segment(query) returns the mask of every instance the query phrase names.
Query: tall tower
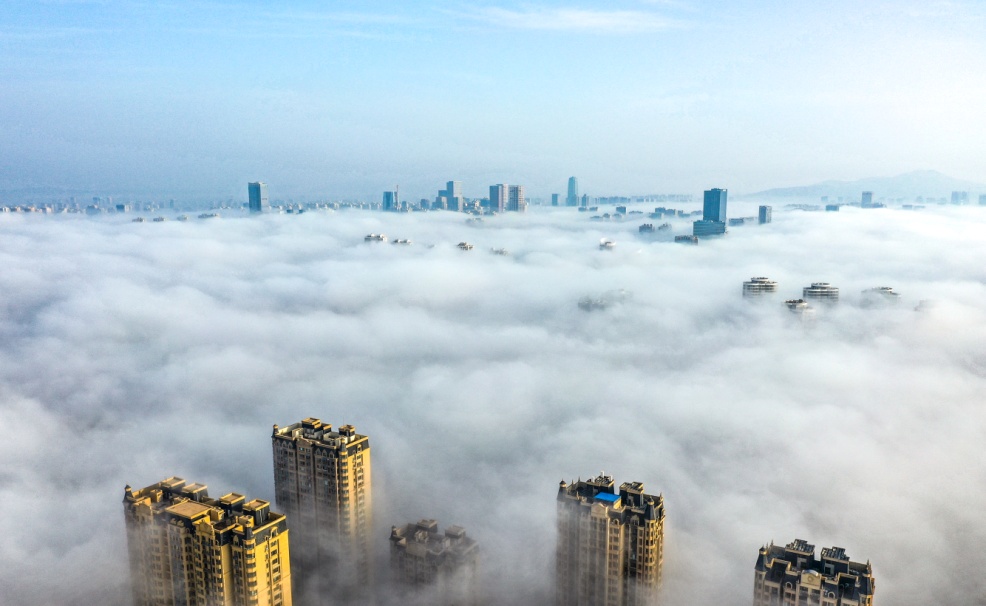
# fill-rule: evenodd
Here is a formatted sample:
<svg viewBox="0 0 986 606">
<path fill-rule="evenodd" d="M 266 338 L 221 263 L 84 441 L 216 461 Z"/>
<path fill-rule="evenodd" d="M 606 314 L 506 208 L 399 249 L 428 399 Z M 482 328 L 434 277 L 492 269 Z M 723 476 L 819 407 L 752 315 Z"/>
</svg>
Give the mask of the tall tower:
<svg viewBox="0 0 986 606">
<path fill-rule="evenodd" d="M 568 188 L 566 200 L 566 206 L 578 206 L 579 198 L 579 191 L 578 180 L 574 175 L 568 179 Z"/>
<path fill-rule="evenodd" d="M 289 518 L 295 531 L 292 549 L 297 567 L 319 581 L 318 592 L 331 591 L 332 595 L 343 599 L 360 597 L 371 587 L 372 545 L 373 536 L 372 515 L 370 446 L 368 436 L 357 434 L 353 425 L 343 425 L 337 430 L 315 418 L 308 418 L 283 428 L 274 424 L 272 438 L 276 503 Z"/>
<path fill-rule="evenodd" d="M 524 185 L 514 185 L 508 187 L 508 198 L 506 210 L 516 212 L 525 212 L 527 209 L 527 204 L 525 196 Z"/>
<path fill-rule="evenodd" d="M 267 184 L 263 182 L 253 182 L 248 184 L 249 211 L 255 213 L 264 212 L 269 210 L 269 202 Z"/>
<path fill-rule="evenodd" d="M 292 606 L 291 570 L 287 526 L 284 515 L 271 512 L 267 501 L 256 499 L 247 502 L 242 495 L 231 493 L 217 499 L 208 498 L 206 485 L 188 484 L 180 478 L 173 477 L 135 492 L 129 485 L 125 487 L 124 506 L 134 602 L 135 606 L 212 606 L 216 604 L 239 604 L 253 606 Z"/>
<path fill-rule="evenodd" d="M 782 548 L 772 543 L 760 549 L 755 567 L 754 606 L 773 606 L 779 604 L 820 604 L 824 606 L 872 606 L 875 587 L 871 563 L 851 562 L 842 547 L 822 548 L 820 560 L 815 558 L 815 547 L 800 538 Z"/>
<path fill-rule="evenodd" d="M 727 197 L 728 191 L 723 189 L 714 188 L 704 192 L 703 211 L 703 221 L 709 221 L 726 222 L 726 217 Z"/>
<path fill-rule="evenodd" d="M 558 501 L 558 539 L 556 555 L 556 605 L 561 606 L 643 606 L 652 604 L 661 584 L 663 561 L 663 536 L 665 515 L 663 497 L 645 494 L 643 484 L 638 482 L 623 483 L 615 494 L 613 477 L 601 474 L 594 479 L 569 485 L 563 481 L 559 484 Z"/>
<path fill-rule="evenodd" d="M 508 193 L 508 185 L 504 184 L 499 184 L 497 185 L 491 185 L 489 189 L 490 195 L 490 204 L 489 209 L 491 213 L 501 213 L 505 211 L 507 207 Z"/>
<path fill-rule="evenodd" d="M 420 598 L 427 598 L 428 604 L 464 606 L 478 604 L 476 577 L 479 549 L 475 540 L 467 536 L 465 530 L 458 526 L 451 526 L 441 533 L 435 520 L 426 520 L 399 527 L 392 527 L 390 542 L 390 559 L 392 580 L 396 589 L 404 593 L 406 597 L 419 598 L 410 603 L 423 603 Z"/>
</svg>

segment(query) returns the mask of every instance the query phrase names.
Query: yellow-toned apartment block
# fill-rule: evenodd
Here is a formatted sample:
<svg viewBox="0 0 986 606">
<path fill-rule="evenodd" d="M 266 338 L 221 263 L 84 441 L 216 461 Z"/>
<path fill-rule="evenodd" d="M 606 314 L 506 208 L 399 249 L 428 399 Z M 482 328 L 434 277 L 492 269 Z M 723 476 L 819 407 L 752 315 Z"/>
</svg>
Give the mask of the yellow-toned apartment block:
<svg viewBox="0 0 986 606">
<path fill-rule="evenodd" d="M 372 584 L 372 557 L 373 527 L 371 486 L 372 480 L 369 437 L 357 433 L 353 425 L 342 425 L 337 430 L 315 418 L 308 418 L 287 426 L 273 425 L 272 440 L 276 504 L 288 516 L 293 533 L 292 553 L 299 568 L 318 581 L 318 593 L 331 592 L 336 599 L 363 600 Z"/>
<path fill-rule="evenodd" d="M 284 515 L 271 512 L 268 502 L 257 499 L 247 501 L 243 495 L 231 493 L 217 499 L 209 498 L 206 485 L 187 483 L 180 478 L 173 477 L 140 490 L 125 487 L 124 504 L 134 600 L 135 606 L 292 606 L 292 593 L 288 530 Z"/>
<path fill-rule="evenodd" d="M 556 554 L 556 605 L 561 606 L 642 606 L 655 604 L 662 579 L 665 509 L 662 495 L 647 495 L 641 482 L 624 482 L 616 493 L 612 477 L 601 474 L 594 479 L 572 483 L 560 482 L 558 496 L 558 540 Z"/>
</svg>

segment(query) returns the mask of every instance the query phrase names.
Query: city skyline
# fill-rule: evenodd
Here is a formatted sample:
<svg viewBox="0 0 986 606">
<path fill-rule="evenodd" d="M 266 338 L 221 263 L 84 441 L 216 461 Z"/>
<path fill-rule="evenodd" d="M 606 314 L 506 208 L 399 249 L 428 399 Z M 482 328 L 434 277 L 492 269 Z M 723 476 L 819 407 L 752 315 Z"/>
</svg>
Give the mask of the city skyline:
<svg viewBox="0 0 986 606">
<path fill-rule="evenodd" d="M 336 2 L 330 8 L 307 1 L 279 11 L 242 2 L 217 5 L 110 2 L 37 3 L 14 0 L 0 38 L 5 49 L 0 64 L 8 93 L 0 99 L 5 146 L 0 152 L 0 191 L 45 187 L 91 189 L 115 194 L 215 197 L 239 193 L 240 184 L 261 174 L 287 195 L 369 196 L 394 182 L 421 196 L 453 174 L 467 185 L 465 196 L 482 196 L 482 183 L 524 182 L 532 198 L 564 190 L 564 179 L 575 173 L 591 192 L 697 191 L 710 182 L 728 183 L 737 194 L 827 179 L 851 179 L 933 168 L 971 181 L 986 181 L 980 146 L 986 127 L 977 110 L 986 100 L 986 87 L 979 76 L 986 54 L 982 32 L 986 9 L 974 2 L 901 2 L 864 6 L 843 0 L 822 7 L 789 5 L 767 8 L 755 3 L 625 1 L 607 8 L 564 2 L 474 4 L 442 0 L 433 4 Z M 471 93 L 507 80 L 516 92 L 507 99 Z"/>
</svg>

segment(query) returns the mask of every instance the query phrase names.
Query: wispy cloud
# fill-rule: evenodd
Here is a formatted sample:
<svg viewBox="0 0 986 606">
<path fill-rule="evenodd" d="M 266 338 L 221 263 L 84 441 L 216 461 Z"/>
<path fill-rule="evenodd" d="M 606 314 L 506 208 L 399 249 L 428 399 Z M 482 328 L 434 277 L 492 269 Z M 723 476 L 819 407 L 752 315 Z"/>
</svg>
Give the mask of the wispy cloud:
<svg viewBox="0 0 986 606">
<path fill-rule="evenodd" d="M 609 34 L 614 33 L 636 33 L 666 30 L 677 25 L 676 21 L 654 11 L 630 10 L 596 10 L 572 8 L 548 8 L 532 7 L 520 9 L 511 9 L 495 7 L 486 7 L 463 13 L 464 17 L 502 27 L 517 29 L 563 31 L 574 31 Z"/>
</svg>

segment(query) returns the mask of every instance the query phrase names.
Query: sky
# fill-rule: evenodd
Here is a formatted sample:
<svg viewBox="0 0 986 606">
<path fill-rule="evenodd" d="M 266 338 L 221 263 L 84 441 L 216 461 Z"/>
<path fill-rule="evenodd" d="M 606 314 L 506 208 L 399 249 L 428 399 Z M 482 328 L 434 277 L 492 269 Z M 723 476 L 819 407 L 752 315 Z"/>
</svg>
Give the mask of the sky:
<svg viewBox="0 0 986 606">
<path fill-rule="evenodd" d="M 663 606 L 748 606 L 758 547 L 802 538 L 820 547 L 841 546 L 855 560 L 873 562 L 877 605 L 976 604 L 986 599 L 986 526 L 980 514 L 986 495 L 986 425 L 981 399 L 986 390 L 986 215 L 980 207 L 931 206 L 923 211 L 845 208 L 836 213 L 795 212 L 776 205 L 770 225 L 731 227 L 727 237 L 690 246 L 637 236 L 638 221 L 595 222 L 569 209 L 535 208 L 468 225 L 459 213 L 317 212 L 133 224 L 132 215 L 0 214 L 0 518 L 8 521 L 0 551 L 0 602 L 5 606 L 127 604 L 128 574 L 122 502 L 124 486 L 144 487 L 173 475 L 208 484 L 212 496 L 233 492 L 273 500 L 270 429 L 311 416 L 338 426 L 349 422 L 371 438 L 378 565 L 385 567 L 389 527 L 425 518 L 462 526 L 481 544 L 481 584 L 491 606 L 551 603 L 557 483 L 606 473 L 663 495 L 667 509 Z M 805 326 L 781 303 L 817 280 L 840 287 L 840 304 L 818 310 L 814 325 Z M 756 303 L 741 298 L 741 283 L 755 275 L 778 281 L 777 296 Z M 860 292 L 876 286 L 893 286 L 903 301 L 887 309 L 863 309 Z M 413 240 L 409 247 L 363 242 L 370 232 Z M 608 296 L 611 306 L 589 312 L 578 308 L 581 297 Z M 755 206 L 731 202 L 730 216 L 749 215 Z M 673 220 L 673 234 L 689 230 L 687 220 Z M 599 250 L 601 237 L 615 241 L 613 250 Z M 384 573 L 379 586 L 384 606 L 388 597 Z M 455 248 L 461 240 L 475 245 L 468 253 Z"/>
<path fill-rule="evenodd" d="M 930 168 L 969 181 L 986 182 L 981 143 L 985 138 L 986 6 L 976 1 L 806 2 L 627 0 L 608 2 L 295 2 L 283 9 L 258 2 L 128 2 L 109 0 L 9 1 L 0 26 L 0 198 L 22 191 L 187 199 L 244 198 L 246 181 L 268 181 L 272 197 L 377 198 L 398 183 L 411 200 L 434 196 L 448 179 L 462 180 L 465 196 L 484 196 L 490 183 L 523 183 L 532 197 L 565 191 L 566 178 L 575 174 L 589 195 L 693 193 L 718 185 L 739 193 L 834 179 L 850 180 Z"/>
</svg>

